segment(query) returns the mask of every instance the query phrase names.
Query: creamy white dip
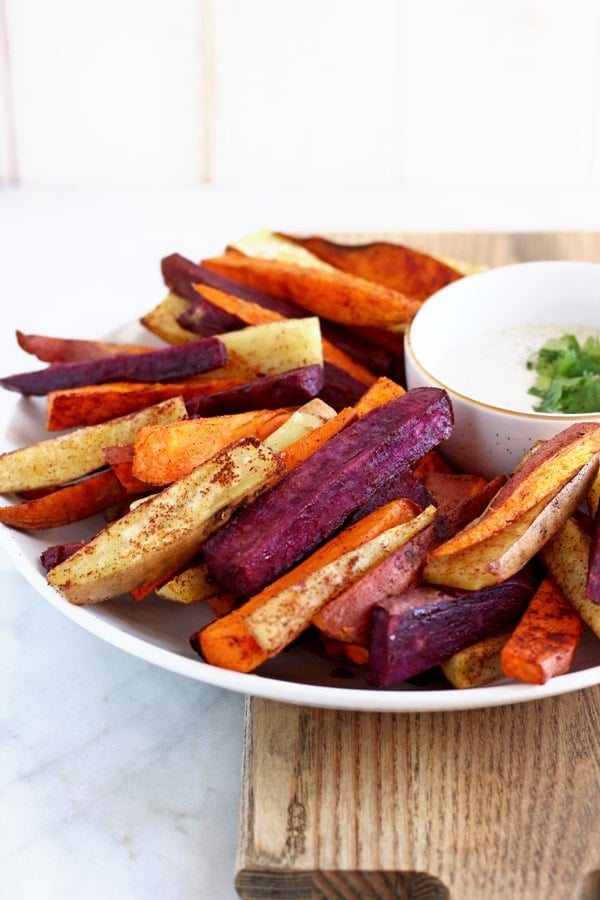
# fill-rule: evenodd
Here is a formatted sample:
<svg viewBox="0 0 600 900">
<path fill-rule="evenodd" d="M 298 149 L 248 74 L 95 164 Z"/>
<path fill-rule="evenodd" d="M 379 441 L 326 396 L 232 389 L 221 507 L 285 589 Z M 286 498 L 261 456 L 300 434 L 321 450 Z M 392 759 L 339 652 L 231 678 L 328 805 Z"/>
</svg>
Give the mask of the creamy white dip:
<svg viewBox="0 0 600 900">
<path fill-rule="evenodd" d="M 581 342 L 591 335 L 598 336 L 598 329 L 561 323 L 544 325 L 517 325 L 504 330 L 481 334 L 476 339 L 472 337 L 446 351 L 440 359 L 438 369 L 442 381 L 451 389 L 490 405 L 523 412 L 532 412 L 538 399 L 527 392 L 536 380 L 536 372 L 527 368 L 527 361 L 539 351 L 547 340 L 573 333 Z"/>
</svg>

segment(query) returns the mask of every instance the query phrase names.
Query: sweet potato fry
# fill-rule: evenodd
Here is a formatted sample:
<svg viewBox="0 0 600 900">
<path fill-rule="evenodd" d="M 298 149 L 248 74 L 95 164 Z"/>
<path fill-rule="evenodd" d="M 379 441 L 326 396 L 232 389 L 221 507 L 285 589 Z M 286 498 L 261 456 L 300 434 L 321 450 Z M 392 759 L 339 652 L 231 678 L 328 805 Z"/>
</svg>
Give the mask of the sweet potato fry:
<svg viewBox="0 0 600 900">
<path fill-rule="evenodd" d="M 290 471 L 301 462 L 309 457 L 357 417 L 352 408 L 348 408 L 339 412 L 336 416 L 279 451 L 279 456 L 282 461 L 286 471 Z"/>
<path fill-rule="evenodd" d="M 275 455 L 255 439 L 246 438 L 216 456 L 105 527 L 79 550 L 49 571 L 48 580 L 65 598 L 76 605 L 100 602 L 130 591 L 186 564 L 196 556 L 207 537 L 223 524 L 242 505 L 249 502 L 280 477 L 280 464 Z"/>
<path fill-rule="evenodd" d="M 24 530 L 41 530 L 66 525 L 93 516 L 113 505 L 124 501 L 128 495 L 120 482 L 112 471 L 108 470 L 91 476 L 83 480 L 48 493 L 37 499 L 29 500 L 12 506 L 0 507 L 0 522 L 11 527 Z"/>
<path fill-rule="evenodd" d="M 229 379 L 217 378 L 205 381 L 193 379 L 168 383 L 149 383 L 117 382 L 101 385 L 93 385 L 51 392 L 47 398 L 47 414 L 46 427 L 48 431 L 60 431 L 69 428 L 100 424 L 121 416 L 135 412 L 173 397 L 180 396 L 186 402 L 197 398 L 236 388 L 246 383 L 243 377 Z"/>
<path fill-rule="evenodd" d="M 128 353 L 136 354 L 150 351 L 153 347 L 136 344 L 127 344 L 112 342 L 53 337 L 35 334 L 25 334 L 17 329 L 16 335 L 19 346 L 26 352 L 47 363 L 60 362 L 74 362 L 101 358 Z"/>
<path fill-rule="evenodd" d="M 440 557 L 460 551 L 472 546 L 499 532 L 540 502 L 544 500 L 549 501 L 577 472 L 584 465 L 600 451 L 600 423 L 575 424 L 568 427 L 554 437 L 544 442 L 542 447 L 529 455 L 517 468 L 494 498 L 482 516 L 432 552 L 432 557 Z"/>
<path fill-rule="evenodd" d="M 265 444 L 274 452 L 281 453 L 286 448 L 309 435 L 336 416 L 335 410 L 320 399 L 316 397 L 295 410 L 280 426 L 264 439 Z"/>
<path fill-rule="evenodd" d="M 429 507 L 407 522 L 388 529 L 355 549 L 348 552 L 282 590 L 245 616 L 246 626 L 263 650 L 272 656 L 280 652 L 301 634 L 308 626 L 317 612 L 340 593 L 355 585 L 377 567 L 431 523 L 435 515 L 435 507 Z"/>
<path fill-rule="evenodd" d="M 80 540 L 52 545 L 46 548 L 40 555 L 40 561 L 45 570 L 48 571 L 71 556 L 77 551 L 87 544 L 85 540 Z"/>
<path fill-rule="evenodd" d="M 151 333 L 170 344 L 178 344 L 197 339 L 197 335 L 179 324 L 178 319 L 189 307 L 190 301 L 171 292 L 140 319 L 140 323 Z"/>
<path fill-rule="evenodd" d="M 320 640 L 324 650 L 328 657 L 337 662 L 342 663 L 349 663 L 353 665 L 362 666 L 367 665 L 369 660 L 369 652 L 368 647 L 362 645 L 343 642 L 321 636 Z"/>
<path fill-rule="evenodd" d="M 177 322 L 182 328 L 200 334 L 216 334 L 239 328 L 244 324 L 240 317 L 214 305 L 195 291 L 202 285 L 215 288 L 228 295 L 246 300 L 258 307 L 278 313 L 287 318 L 299 318 L 307 315 L 307 311 L 296 304 L 263 291 L 254 290 L 211 271 L 186 259 L 178 253 L 164 258 L 161 263 L 166 284 L 180 297 L 191 301 L 186 310 L 178 316 Z M 354 328 L 345 327 L 321 318 L 323 337 L 365 368 L 378 374 L 393 377 L 402 372 L 396 362 L 402 359 L 403 345 L 402 336 L 391 346 L 386 345 L 387 332 L 370 337 Z M 220 321 L 222 327 L 216 327 Z"/>
<path fill-rule="evenodd" d="M 196 304 L 198 296 L 194 285 L 203 285 L 215 288 L 228 294 L 236 296 L 277 312 L 288 318 L 296 318 L 305 314 L 303 308 L 289 301 L 260 290 L 254 289 L 219 274 L 176 253 L 162 259 L 161 268 L 164 282 L 174 294 Z M 221 330 L 228 331 L 229 327 Z"/>
<path fill-rule="evenodd" d="M 317 364 L 298 368 L 278 374 L 254 379 L 228 389 L 218 390 L 213 393 L 194 396 L 186 405 L 190 417 L 198 416 L 219 415 L 244 412 L 259 409 L 272 409 L 303 404 L 318 395 L 324 384 L 323 367 Z"/>
<path fill-rule="evenodd" d="M 566 519 L 574 513 L 585 494 L 597 468 L 597 458 L 593 458 L 549 500 L 545 498 L 486 539 L 453 553 L 437 555 L 437 548 L 429 553 L 423 572 L 423 579 L 432 584 L 457 587 L 468 590 L 476 590 L 502 582 L 521 570 L 561 528 Z"/>
<path fill-rule="evenodd" d="M 230 294 L 205 286 L 197 286 L 199 294 L 207 299 L 213 304 L 229 313 L 234 314 L 246 325 L 256 325 L 285 320 L 285 316 L 278 312 L 263 307 L 257 304 Z M 376 377 L 370 370 L 356 362 L 349 356 L 329 341 L 323 338 L 323 356 L 324 360 L 344 370 L 354 378 L 366 385 L 370 385 L 375 381 Z"/>
<path fill-rule="evenodd" d="M 292 300 L 311 312 L 337 322 L 353 326 L 372 326 L 386 328 L 406 325 L 414 316 L 420 307 L 420 302 L 401 293 L 347 273 L 311 268 L 276 261 L 246 257 L 228 252 L 219 257 L 204 260 L 203 264 L 210 269 L 246 284 Z"/>
<path fill-rule="evenodd" d="M 521 615 L 537 586 L 537 577 L 533 569 L 525 569 L 501 583 L 478 590 L 465 592 L 421 586 L 412 587 L 400 595 L 385 600 L 374 608 L 372 621 L 369 664 L 366 681 L 374 687 L 383 687 L 395 685 L 437 666 L 460 650 L 508 627 Z"/>
<path fill-rule="evenodd" d="M 141 428 L 135 438 L 132 471 L 135 476 L 148 484 L 157 485 L 170 484 L 239 439 L 251 436 L 263 440 L 280 426 L 291 415 L 291 410 L 257 410 L 249 412 L 204 418 L 187 419 L 164 425 Z"/>
<path fill-rule="evenodd" d="M 374 607 L 390 597 L 399 595 L 410 586 L 415 584 L 434 536 L 433 513 L 428 517 L 431 524 L 409 539 L 356 582 L 325 604 L 314 616 L 313 622 L 319 630 L 330 638 L 365 645 L 369 643 L 371 614 Z"/>
<path fill-rule="evenodd" d="M 55 390 L 118 381 L 151 382 L 179 379 L 222 367 L 227 362 L 227 352 L 224 343 L 216 337 L 210 337 L 180 345 L 159 348 L 140 353 L 123 353 L 75 362 L 53 363 L 43 369 L 0 378 L 0 387 L 28 395 L 43 395 Z"/>
<path fill-rule="evenodd" d="M 188 604 L 199 602 L 220 594 L 225 595 L 208 575 L 207 568 L 205 563 L 201 557 L 200 559 L 191 563 L 166 580 L 156 591 L 157 595 L 173 602 Z"/>
<path fill-rule="evenodd" d="M 251 595 L 276 578 L 338 530 L 355 510 L 362 506 L 380 486 L 450 434 L 453 426 L 453 416 L 448 395 L 440 389 L 418 388 L 372 411 L 350 424 L 284 478 L 254 504 L 241 511 L 234 520 L 207 541 L 204 550 L 211 574 L 224 588 L 245 595 Z"/>
<path fill-rule="evenodd" d="M 505 676 L 533 684 L 543 684 L 551 677 L 568 672 L 583 631 L 583 621 L 557 584 L 546 577 L 541 583 L 516 627 L 501 653 L 502 672 Z"/>
<path fill-rule="evenodd" d="M 142 481 L 135 476 L 132 471 L 133 467 L 134 449 L 133 443 L 130 444 L 105 448 L 103 452 L 106 461 L 128 495 L 142 494 L 149 491 L 149 487 L 147 483 Z"/>
<path fill-rule="evenodd" d="M 148 582 L 132 588 L 129 593 L 133 599 L 139 602 L 144 599 L 152 593 L 156 591 L 170 579 L 179 569 L 174 569 L 173 571 L 164 573 Z"/>
<path fill-rule="evenodd" d="M 402 396 L 406 393 L 404 388 L 394 381 L 386 377 L 381 377 L 377 379 L 354 405 L 355 412 L 360 419 L 373 409 L 385 403 Z"/>
<path fill-rule="evenodd" d="M 410 520 L 417 513 L 413 504 L 400 500 L 381 508 L 359 522 L 339 533 L 293 569 L 237 608 L 229 615 L 210 624 L 190 637 L 191 645 L 211 664 L 242 672 L 252 671 L 268 658 L 247 629 L 244 617 L 280 591 L 344 554 L 352 550 L 391 527 Z"/>
<path fill-rule="evenodd" d="M 600 606 L 600 515 L 597 511 L 592 524 L 589 561 L 587 582 L 586 587 L 586 598 Z"/>
<path fill-rule="evenodd" d="M 285 238 L 304 248 L 320 259 L 339 269 L 363 278 L 386 286 L 420 300 L 424 300 L 442 287 L 462 277 L 462 273 L 438 258 L 404 245 L 381 241 L 358 245 L 341 244 L 316 236 L 306 238 L 280 233 Z"/>
<path fill-rule="evenodd" d="M 541 550 L 541 558 L 547 573 L 557 584 L 583 620 L 599 638 L 600 636 L 600 605 L 586 597 L 591 540 L 590 536 L 582 527 L 575 516 L 570 516 Z"/>
<path fill-rule="evenodd" d="M 451 657 L 440 664 L 440 668 L 444 676 L 454 688 L 467 689 L 486 685 L 502 676 L 501 661 L 501 652 L 511 634 L 511 629 L 504 629 L 498 633 L 475 643 L 456 652 Z"/>
<path fill-rule="evenodd" d="M 77 429 L 0 455 L 0 492 L 5 493 L 35 488 L 65 484 L 104 467 L 105 463 L 103 451 L 108 446 L 131 443 L 140 427 L 151 424 L 181 420 L 186 414 L 185 404 L 180 396 L 108 422 Z"/>
</svg>

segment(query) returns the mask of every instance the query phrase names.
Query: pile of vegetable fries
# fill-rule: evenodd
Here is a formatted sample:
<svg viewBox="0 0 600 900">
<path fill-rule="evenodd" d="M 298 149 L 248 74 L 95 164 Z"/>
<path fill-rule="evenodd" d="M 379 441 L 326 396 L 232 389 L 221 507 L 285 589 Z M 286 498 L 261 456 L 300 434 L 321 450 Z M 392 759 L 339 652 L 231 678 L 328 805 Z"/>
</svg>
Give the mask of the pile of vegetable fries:
<svg viewBox="0 0 600 900">
<path fill-rule="evenodd" d="M 502 676 L 536 684 L 568 671 L 585 629 L 600 637 L 600 423 L 572 424 L 554 438 L 531 449 L 508 479 L 455 471 L 443 457 L 443 443 L 455 427 L 451 400 L 442 388 L 404 389 L 403 334 L 416 312 L 433 292 L 470 272 L 466 266 L 385 241 L 355 247 L 326 240 L 262 232 L 229 245 L 221 256 L 195 263 L 175 253 L 161 261 L 167 296 L 140 320 L 150 336 L 146 345 L 16 333 L 20 347 L 46 365 L 0 379 L 4 389 L 47 398 L 47 439 L 0 455 L 0 523 L 14 529 L 39 530 L 90 520 L 88 539 L 49 546 L 40 558 L 50 584 L 73 605 L 100 603 L 128 593 L 136 603 L 153 593 L 167 603 L 208 604 L 213 620 L 188 638 L 192 646 L 208 664 L 248 673 L 310 633 L 330 657 L 365 669 L 369 685 L 392 688 L 434 669 L 456 688 L 480 686 Z M 97 513 L 104 514 L 106 525 L 95 531 Z"/>
</svg>

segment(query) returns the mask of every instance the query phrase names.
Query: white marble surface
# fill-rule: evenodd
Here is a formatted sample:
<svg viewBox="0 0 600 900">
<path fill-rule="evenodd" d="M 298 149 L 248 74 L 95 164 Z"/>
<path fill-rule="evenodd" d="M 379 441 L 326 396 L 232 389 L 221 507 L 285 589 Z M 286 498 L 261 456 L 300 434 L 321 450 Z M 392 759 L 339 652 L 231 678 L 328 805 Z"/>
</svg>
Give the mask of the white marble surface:
<svg viewBox="0 0 600 900">
<path fill-rule="evenodd" d="M 178 676 L 129 656 L 85 632 L 36 595 L 17 572 L 4 550 L 0 550 L 0 894 L 6 900 L 106 900 L 224 900 L 237 896 L 233 885 L 242 739 L 243 697 Z M 1 371 L 6 374 L 34 366 L 15 346 L 14 328 L 58 335 L 98 336 L 149 309 L 164 293 L 159 271 L 159 257 L 175 250 L 194 257 L 220 250 L 227 239 L 261 227 L 350 230 L 598 227 L 598 205 L 593 198 L 538 196 L 454 197 L 380 194 L 223 190 L 194 188 L 188 191 L 116 192 L 0 191 Z M 13 398 L 1 395 L 0 412 L 8 413 Z"/>
</svg>

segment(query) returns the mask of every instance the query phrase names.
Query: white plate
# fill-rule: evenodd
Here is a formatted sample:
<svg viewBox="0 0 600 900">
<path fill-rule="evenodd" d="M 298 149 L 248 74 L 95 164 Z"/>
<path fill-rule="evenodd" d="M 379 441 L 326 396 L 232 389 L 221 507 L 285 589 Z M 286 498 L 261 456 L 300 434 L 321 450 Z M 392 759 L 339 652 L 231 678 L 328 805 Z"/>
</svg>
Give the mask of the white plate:
<svg viewBox="0 0 600 900">
<path fill-rule="evenodd" d="M 577 652 L 571 672 L 537 687 L 504 680 L 485 687 L 459 691 L 448 687 L 406 685 L 399 688 L 382 690 L 370 688 L 365 684 L 360 670 L 338 665 L 307 647 L 297 646 L 267 663 L 255 674 L 236 673 L 205 664 L 190 647 L 188 637 L 209 621 L 209 615 L 202 605 L 182 606 L 153 597 L 137 602 L 128 597 L 86 607 L 74 606 L 59 595 L 47 582 L 39 558 L 41 551 L 51 544 L 90 537 L 103 522 L 99 519 L 45 532 L 22 533 L 1 526 L 0 535 L 17 568 L 36 591 L 62 613 L 91 633 L 126 652 L 170 671 L 229 690 L 279 701 L 328 708 L 384 712 L 419 712 L 469 709 L 525 702 L 578 690 L 600 683 L 600 643 L 590 632 L 586 634 Z M 45 399 L 19 398 L 9 417 L 2 438 L 3 450 L 13 449 L 47 437 L 45 429 Z M 140 334 L 136 326 L 129 326 L 110 339 L 147 341 L 147 333 Z"/>
</svg>

